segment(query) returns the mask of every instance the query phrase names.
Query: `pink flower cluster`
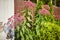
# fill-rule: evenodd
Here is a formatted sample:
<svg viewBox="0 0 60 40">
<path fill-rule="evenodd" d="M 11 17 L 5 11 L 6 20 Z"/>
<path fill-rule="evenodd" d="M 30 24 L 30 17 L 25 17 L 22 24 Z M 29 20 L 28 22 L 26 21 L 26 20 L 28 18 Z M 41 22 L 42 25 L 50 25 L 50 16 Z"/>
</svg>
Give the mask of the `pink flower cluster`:
<svg viewBox="0 0 60 40">
<path fill-rule="evenodd" d="M 18 13 L 9 18 L 7 24 L 10 26 L 8 27 L 14 28 L 17 23 L 20 23 L 26 18 L 23 16 L 19 13 Z"/>
<path fill-rule="evenodd" d="M 12 28 L 14 27 L 14 16 L 11 16 L 8 20 L 7 25 Z"/>
<path fill-rule="evenodd" d="M 39 13 L 45 15 L 50 15 L 50 12 L 49 11 L 45 9 L 41 9 L 40 11 L 39 9 Z"/>
<path fill-rule="evenodd" d="M 30 2 L 29 0 L 25 2 L 25 5 L 28 7 L 32 9 L 35 8 L 36 4 L 31 2 L 31 0 Z"/>
<path fill-rule="evenodd" d="M 54 15 L 55 20 L 56 19 L 60 19 L 60 15 Z"/>
</svg>

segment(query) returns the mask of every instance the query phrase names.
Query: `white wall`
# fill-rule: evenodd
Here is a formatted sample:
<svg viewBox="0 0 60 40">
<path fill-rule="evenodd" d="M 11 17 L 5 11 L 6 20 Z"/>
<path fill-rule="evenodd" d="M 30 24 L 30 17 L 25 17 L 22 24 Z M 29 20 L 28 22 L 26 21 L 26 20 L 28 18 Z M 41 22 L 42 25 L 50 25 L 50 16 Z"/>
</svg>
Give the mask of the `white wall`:
<svg viewBox="0 0 60 40">
<path fill-rule="evenodd" d="M 12 16 L 14 13 L 14 0 L 0 0 L 0 22 L 1 20 L 4 24 L 6 22 L 8 18 Z"/>
</svg>

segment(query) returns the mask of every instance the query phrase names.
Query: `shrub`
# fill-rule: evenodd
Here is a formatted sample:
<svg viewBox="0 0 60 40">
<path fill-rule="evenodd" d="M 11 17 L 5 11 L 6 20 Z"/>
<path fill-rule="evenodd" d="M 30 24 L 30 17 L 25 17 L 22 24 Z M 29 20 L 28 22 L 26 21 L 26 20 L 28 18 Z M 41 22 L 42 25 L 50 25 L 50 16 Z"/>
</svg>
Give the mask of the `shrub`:
<svg viewBox="0 0 60 40">
<path fill-rule="evenodd" d="M 50 2 L 49 4 L 50 8 L 49 13 L 51 14 L 49 15 L 44 15 L 45 12 L 43 10 L 43 15 L 41 12 L 39 15 L 39 11 L 38 13 L 39 9 L 42 9 L 43 2 L 41 1 L 40 0 L 37 4 L 37 6 L 35 12 L 34 21 L 32 21 L 32 18 L 33 14 L 32 16 L 31 11 L 28 7 L 24 8 L 26 9 L 22 11 L 23 14 L 21 15 L 25 17 L 25 18 L 22 23 L 20 22 L 14 26 L 16 27 L 15 30 L 15 40 L 60 40 L 60 26 L 58 22 L 60 22 L 60 21 L 55 20 L 52 14 L 53 14 L 53 8 L 52 10 L 53 6 Z M 45 8 L 44 10 L 46 11 Z M 47 12 L 45 13 L 47 14 Z M 16 16 L 15 15 L 15 17 L 16 17 Z"/>
</svg>

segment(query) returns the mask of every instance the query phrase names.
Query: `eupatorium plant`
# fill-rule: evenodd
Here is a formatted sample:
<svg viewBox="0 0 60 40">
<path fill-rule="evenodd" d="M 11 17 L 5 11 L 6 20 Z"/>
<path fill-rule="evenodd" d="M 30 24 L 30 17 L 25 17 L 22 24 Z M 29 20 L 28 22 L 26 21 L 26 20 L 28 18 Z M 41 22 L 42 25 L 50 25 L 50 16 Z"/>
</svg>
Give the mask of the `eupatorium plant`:
<svg viewBox="0 0 60 40">
<path fill-rule="evenodd" d="M 22 11 L 22 14 L 20 13 L 15 14 L 14 17 L 12 17 L 11 19 L 14 19 L 14 24 L 15 24 L 15 40 L 60 40 L 60 26 L 58 22 L 60 22 L 60 21 L 55 20 L 52 14 L 53 14 L 53 9 L 52 9 L 53 8 L 51 3 L 49 3 L 50 8 L 48 9 L 43 8 L 43 3 L 42 0 L 39 0 L 35 9 L 34 9 L 35 11 L 34 13 L 35 14 L 33 19 L 34 19 L 34 21 L 32 20 L 32 16 L 33 16 L 32 14 L 32 11 L 31 10 L 34 6 L 31 1 L 27 1 L 26 6 L 25 6 L 25 9 Z M 30 9 L 30 7 L 32 8 Z M 11 23 L 12 24 L 12 22 Z M 29 5 L 28 4 L 29 4 Z M 11 20 L 10 21 L 11 21 Z M 33 21 L 33 22 L 32 22 Z"/>
</svg>

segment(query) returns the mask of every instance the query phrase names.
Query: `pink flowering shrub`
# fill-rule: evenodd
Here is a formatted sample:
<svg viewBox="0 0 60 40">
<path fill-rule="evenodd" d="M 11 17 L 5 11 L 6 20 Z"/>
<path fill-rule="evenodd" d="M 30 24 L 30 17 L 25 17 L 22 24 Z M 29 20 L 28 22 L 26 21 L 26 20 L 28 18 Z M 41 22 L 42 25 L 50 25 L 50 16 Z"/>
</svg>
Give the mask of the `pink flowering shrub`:
<svg viewBox="0 0 60 40">
<path fill-rule="evenodd" d="M 36 4 L 32 2 L 29 0 L 25 2 L 25 6 L 29 9 L 31 10 L 32 18 L 33 22 L 34 21 L 34 17 L 35 13 Z"/>
<path fill-rule="evenodd" d="M 25 20 L 24 16 L 23 16 L 19 13 L 16 14 L 9 18 L 7 24 L 10 26 L 8 27 L 14 28 L 16 24 L 23 22 L 24 18 Z"/>
<path fill-rule="evenodd" d="M 7 25 L 12 28 L 14 27 L 14 16 L 11 16 L 8 20 Z"/>
<path fill-rule="evenodd" d="M 54 16 L 55 19 L 59 19 L 60 21 L 60 15 L 54 15 Z"/>
<path fill-rule="evenodd" d="M 52 9 L 52 8 L 50 8 L 49 10 L 45 8 L 40 9 L 40 6 L 39 5 L 42 5 L 42 3 L 40 4 L 40 0 L 35 10 L 35 14 L 33 19 L 35 20 L 32 22 L 32 20 L 31 20 L 31 14 L 30 13 L 33 11 L 31 10 L 31 12 L 30 11 L 29 9 L 31 9 L 32 8 L 33 9 L 33 5 L 32 2 L 29 1 L 26 2 L 26 6 L 27 7 L 26 10 L 24 10 L 23 14 L 26 14 L 24 15 L 26 19 L 26 20 L 22 23 L 22 25 L 21 25 L 20 24 L 16 26 L 15 32 L 16 34 L 15 34 L 15 38 L 16 40 L 25 40 L 26 39 L 26 40 L 53 40 L 56 39 L 57 36 L 60 35 L 60 34 L 57 33 L 57 32 L 60 32 L 60 30 L 59 30 L 59 24 L 58 21 L 55 21 L 55 19 L 52 16 L 54 15 L 50 15 L 50 12 L 53 10 L 50 10 L 50 9 Z M 21 23 L 20 21 L 22 20 L 23 21 L 24 20 L 24 17 L 22 17 L 22 15 L 20 15 L 19 13 L 16 19 L 18 19 L 18 24 L 19 22 Z M 44 15 L 39 15 L 39 13 Z M 46 15 L 48 15 L 47 17 Z M 55 34 L 58 34 L 58 35 Z M 49 12 L 49 11 L 51 11 Z M 53 34 L 53 33 L 55 33 Z M 50 7 L 51 7 L 51 6 Z M 40 9 L 40 10 L 39 9 Z M 34 13 L 33 13 L 34 14 Z M 19 15 L 20 15 L 20 16 Z M 32 15 L 33 16 L 33 15 Z M 15 16 L 16 17 L 16 16 Z M 56 23 L 55 23 L 56 22 Z M 56 24 L 57 23 L 57 24 Z M 58 30 L 57 29 L 58 29 Z M 48 38 L 47 38 L 48 37 Z M 59 38 L 59 37 L 58 38 Z"/>
<path fill-rule="evenodd" d="M 21 13 L 18 13 L 20 11 L 21 12 L 21 10 L 23 10 L 25 6 L 29 7 L 29 9 L 31 9 L 31 13 L 32 13 L 32 15 L 34 16 L 34 13 L 35 13 L 35 7 L 36 7 L 36 4 L 31 2 L 31 1 L 26 1 L 26 2 L 22 3 L 22 5 L 19 4 L 18 2 L 17 2 L 19 5 L 16 6 L 15 10 L 16 10 L 16 14 L 14 14 L 14 15 L 8 19 L 7 25 L 8 24 L 10 27 L 13 28 L 17 23 L 22 22 L 25 19 L 24 16 L 23 17 Z M 44 15 L 46 14 L 46 15 L 50 15 L 49 9 L 50 10 L 50 7 L 48 5 L 43 5 L 44 8 L 40 10 L 39 10 L 39 13 L 44 14 Z M 60 18 L 60 14 L 59 13 L 60 13 L 60 9 L 58 7 L 55 7 L 55 6 L 53 7 L 54 8 L 54 16 L 55 18 Z M 59 16 L 55 14 L 59 14 Z M 20 9 L 22 9 L 20 10 Z M 33 18 L 32 18 L 33 19 Z"/>
<path fill-rule="evenodd" d="M 14 19 L 15 23 L 22 22 L 24 19 L 24 17 L 19 13 L 14 15 Z"/>
<path fill-rule="evenodd" d="M 33 14 L 34 15 L 36 4 L 31 2 L 30 0 L 22 2 L 21 1 L 23 0 L 18 1 L 20 0 L 16 1 L 15 9 L 15 13 L 21 12 L 21 9 L 22 11 L 25 7 L 26 6 L 30 8 L 31 9 L 33 10 L 31 10 Z M 60 15 L 60 8 L 56 6 L 53 6 L 53 9 L 54 13 L 52 14 L 57 15 L 57 14 Z M 49 10 L 50 10 L 50 9 L 49 5 L 43 5 L 44 9 Z"/>
<path fill-rule="evenodd" d="M 50 12 L 49 11 L 45 9 L 42 9 L 38 11 L 40 12 L 38 13 L 46 15 L 50 15 Z"/>
<path fill-rule="evenodd" d="M 27 1 L 26 0 L 25 5 L 30 8 L 35 8 L 36 4 L 31 2 L 32 1 Z"/>
</svg>

